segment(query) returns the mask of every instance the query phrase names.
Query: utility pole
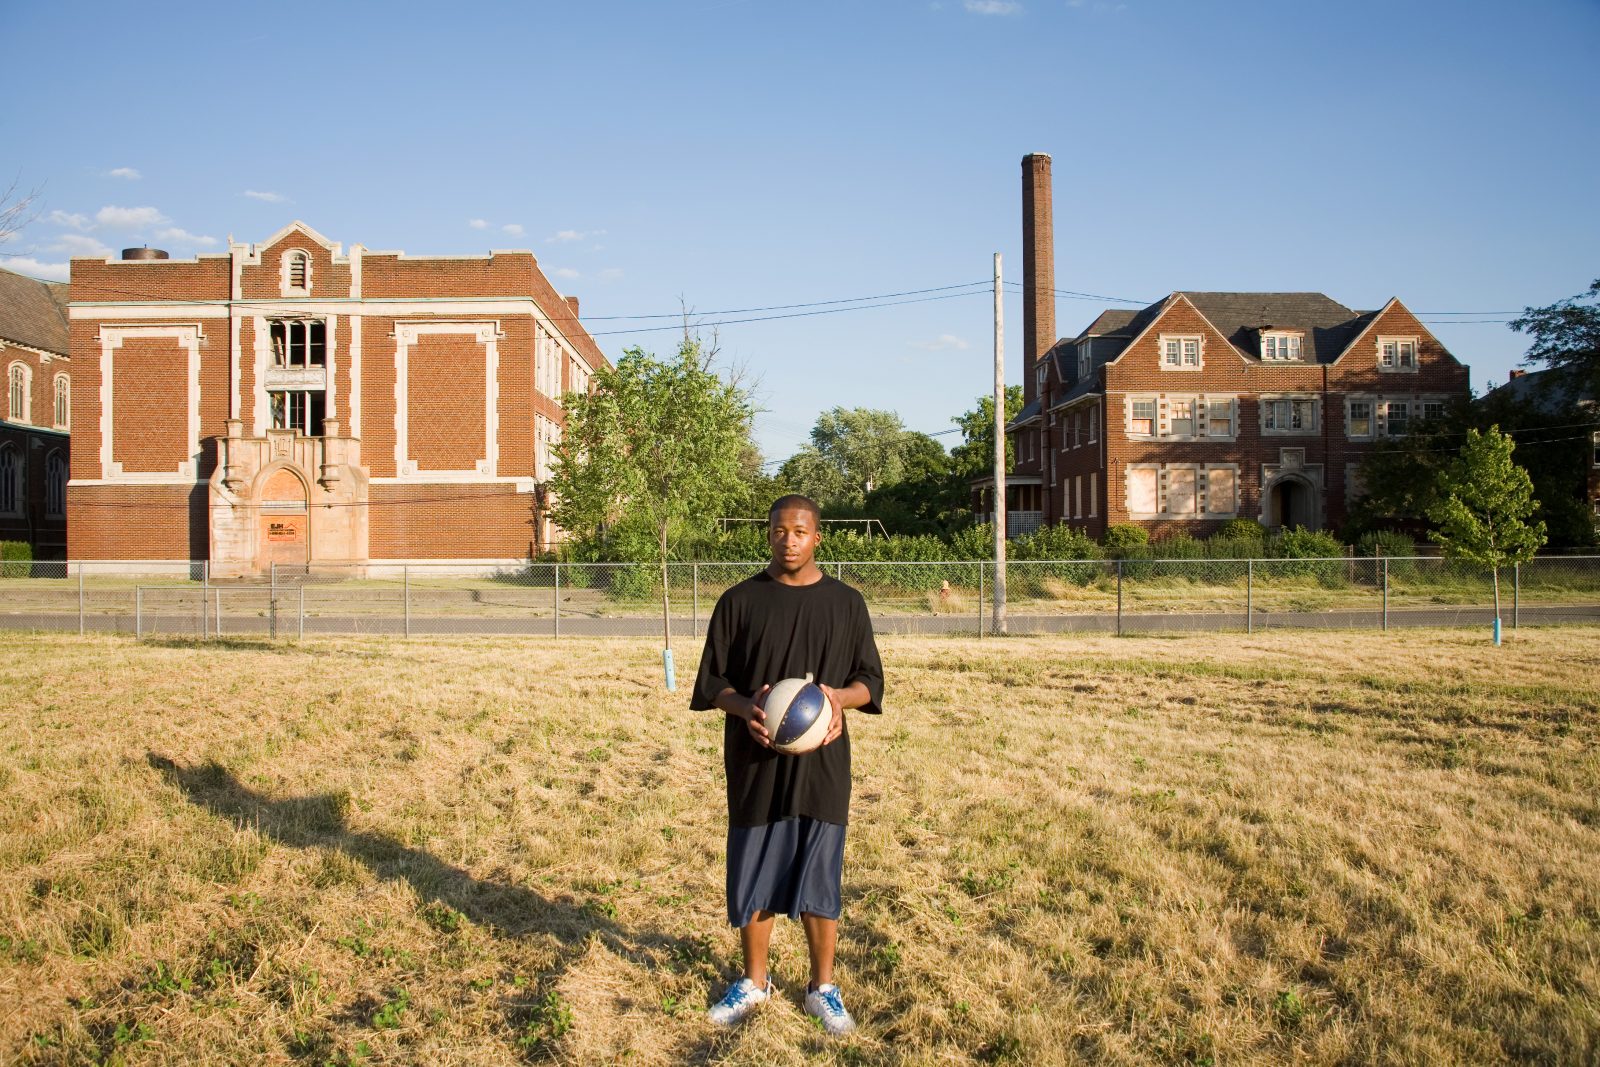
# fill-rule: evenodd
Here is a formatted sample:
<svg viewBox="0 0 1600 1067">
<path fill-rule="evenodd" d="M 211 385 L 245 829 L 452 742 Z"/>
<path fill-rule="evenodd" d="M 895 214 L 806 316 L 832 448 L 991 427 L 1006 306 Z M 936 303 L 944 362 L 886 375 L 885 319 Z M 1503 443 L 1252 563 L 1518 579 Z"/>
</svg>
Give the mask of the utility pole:
<svg viewBox="0 0 1600 1067">
<path fill-rule="evenodd" d="M 994 554 L 995 561 L 993 627 L 994 634 L 1006 634 L 1006 568 L 1005 399 L 1002 266 L 1001 254 L 996 252 L 993 257 L 994 277 Z"/>
</svg>

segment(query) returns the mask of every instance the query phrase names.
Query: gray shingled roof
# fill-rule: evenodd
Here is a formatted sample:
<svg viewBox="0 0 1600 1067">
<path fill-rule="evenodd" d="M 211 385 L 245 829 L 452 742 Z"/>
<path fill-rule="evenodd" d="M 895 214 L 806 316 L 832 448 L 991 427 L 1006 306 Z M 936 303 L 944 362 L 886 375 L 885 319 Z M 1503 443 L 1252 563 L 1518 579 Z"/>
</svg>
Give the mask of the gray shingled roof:
<svg viewBox="0 0 1600 1067">
<path fill-rule="evenodd" d="M 67 283 L 41 281 L 0 268 L 0 338 L 65 356 L 68 351 L 68 330 L 65 309 L 68 299 Z"/>
<path fill-rule="evenodd" d="M 1530 403 L 1547 414 L 1554 414 L 1581 403 L 1594 401 L 1594 397 L 1582 378 L 1567 368 L 1552 368 L 1527 373 L 1498 386 L 1488 395 L 1496 397 L 1509 397 L 1522 402 Z"/>
<path fill-rule="evenodd" d="M 1302 354 L 1306 363 L 1330 363 L 1339 356 L 1370 318 L 1344 306 L 1320 293 L 1230 293 L 1181 291 L 1175 294 L 1186 298 L 1240 351 L 1253 358 L 1260 358 L 1261 331 L 1275 329 L 1304 331 Z"/>
</svg>

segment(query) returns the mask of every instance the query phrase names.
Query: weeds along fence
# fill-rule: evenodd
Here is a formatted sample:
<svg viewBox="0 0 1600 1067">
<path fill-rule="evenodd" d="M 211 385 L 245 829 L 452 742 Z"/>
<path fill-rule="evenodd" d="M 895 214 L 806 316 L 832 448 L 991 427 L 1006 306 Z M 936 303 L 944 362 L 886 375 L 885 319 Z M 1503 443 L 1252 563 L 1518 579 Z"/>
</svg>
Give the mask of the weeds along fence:
<svg viewBox="0 0 1600 1067">
<path fill-rule="evenodd" d="M 200 637 L 239 635 L 294 637 L 316 634 L 491 634 L 584 637 L 660 635 L 662 626 L 661 571 L 655 564 L 539 563 L 493 567 L 440 564 L 276 567 L 251 578 L 214 578 L 206 562 L 6 562 L 0 565 L 0 627 Z M 1245 631 L 1279 628 L 1376 628 L 1489 624 L 1494 612 L 1491 576 L 1486 570 L 1439 558 L 1021 560 L 1007 564 L 1007 633 Z M 990 635 L 993 625 L 994 562 L 827 562 L 826 571 L 863 592 L 879 632 Z M 1501 617 L 1507 625 L 1600 622 L 1600 556 L 1549 556 L 1501 572 Z M 667 618 L 674 638 L 702 636 L 717 598 L 724 590 L 760 569 L 760 563 L 670 563 Z"/>
</svg>

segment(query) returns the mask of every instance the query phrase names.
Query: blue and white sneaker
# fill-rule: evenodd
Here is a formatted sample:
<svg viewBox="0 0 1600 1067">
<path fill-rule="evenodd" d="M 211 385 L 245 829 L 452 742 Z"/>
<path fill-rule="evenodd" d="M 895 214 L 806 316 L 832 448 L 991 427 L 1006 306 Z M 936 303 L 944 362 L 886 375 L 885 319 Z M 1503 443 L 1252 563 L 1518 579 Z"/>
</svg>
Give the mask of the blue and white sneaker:
<svg viewBox="0 0 1600 1067">
<path fill-rule="evenodd" d="M 805 998 L 804 1009 L 807 1014 L 820 1020 L 826 1033 L 836 1036 L 850 1033 L 856 1025 L 854 1020 L 844 1006 L 837 984 L 826 983 L 809 992 Z"/>
<path fill-rule="evenodd" d="M 707 1016 L 710 1022 L 716 1025 L 730 1027 L 739 1023 L 760 1005 L 768 1000 L 775 991 L 769 975 L 764 989 L 760 988 L 748 977 L 742 978 L 729 987 L 721 999 L 707 1011 Z"/>
</svg>

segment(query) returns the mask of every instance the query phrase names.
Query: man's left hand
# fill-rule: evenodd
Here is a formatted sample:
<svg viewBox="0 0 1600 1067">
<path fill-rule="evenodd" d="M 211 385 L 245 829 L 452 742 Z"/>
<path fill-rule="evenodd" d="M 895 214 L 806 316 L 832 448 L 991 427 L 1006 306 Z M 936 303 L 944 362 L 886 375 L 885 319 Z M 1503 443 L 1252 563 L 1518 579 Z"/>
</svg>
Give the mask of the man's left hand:
<svg viewBox="0 0 1600 1067">
<path fill-rule="evenodd" d="M 830 702 L 831 716 L 828 730 L 823 740 L 822 745 L 830 744 L 842 735 L 844 721 L 842 701 L 839 691 L 825 685 L 818 685 Z"/>
</svg>

